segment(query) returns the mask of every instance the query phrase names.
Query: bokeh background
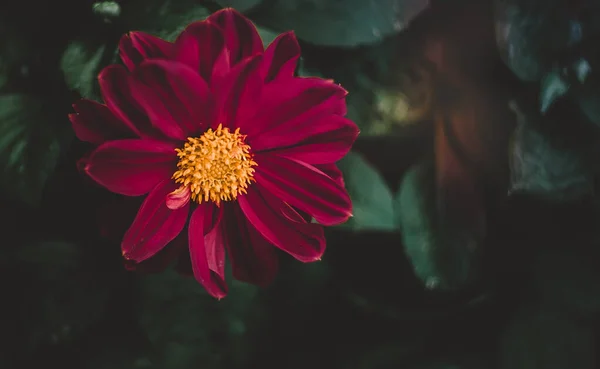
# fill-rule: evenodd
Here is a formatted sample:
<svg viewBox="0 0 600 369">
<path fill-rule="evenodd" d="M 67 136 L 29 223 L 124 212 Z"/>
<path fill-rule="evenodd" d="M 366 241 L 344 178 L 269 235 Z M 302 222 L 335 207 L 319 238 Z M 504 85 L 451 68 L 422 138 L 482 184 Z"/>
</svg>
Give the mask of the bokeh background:
<svg viewBox="0 0 600 369">
<path fill-rule="evenodd" d="M 2 1 L 0 11 L 0 368 L 125 369 L 259 368 L 302 369 L 588 369 L 597 368 L 600 297 L 598 202 L 594 196 L 599 165 L 600 85 L 597 70 L 600 66 L 600 4 L 591 0 L 131 0 L 109 1 L 77 0 L 33 1 Z M 266 45 L 282 31 L 294 29 L 304 52 L 297 74 L 333 78 L 348 90 L 349 115 L 363 132 L 348 157 L 339 162 L 354 204 L 354 216 L 347 224 L 327 229 L 328 249 L 322 261 L 304 265 L 283 255 L 281 271 L 272 287 L 263 289 L 232 280 L 228 298 L 214 301 L 194 280 L 152 264 L 144 271 L 130 271 L 121 258 L 119 240 L 135 213 L 137 204 L 104 191 L 79 174 L 76 163 L 90 148 L 74 139 L 68 117 L 72 102 L 79 97 L 99 99 L 96 75 L 107 64 L 118 63 L 117 44 L 121 34 L 138 29 L 172 40 L 186 25 L 228 5 L 242 11 L 257 24 Z"/>
</svg>

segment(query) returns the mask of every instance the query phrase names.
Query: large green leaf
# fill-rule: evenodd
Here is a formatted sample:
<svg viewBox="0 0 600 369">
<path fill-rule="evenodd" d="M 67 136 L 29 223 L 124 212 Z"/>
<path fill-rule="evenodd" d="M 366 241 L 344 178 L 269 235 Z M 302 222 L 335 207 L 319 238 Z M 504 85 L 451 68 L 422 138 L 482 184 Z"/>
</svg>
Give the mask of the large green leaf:
<svg viewBox="0 0 600 369">
<path fill-rule="evenodd" d="M 30 205 L 36 205 L 41 198 L 42 191 L 49 176 L 55 167 L 61 150 L 61 146 L 71 134 L 69 125 L 66 116 L 57 115 L 56 108 L 39 98 L 21 94 L 0 95 L 0 168 L 1 174 L 0 185 L 8 195 L 13 196 Z M 59 121 L 63 126 L 57 125 Z"/>
<path fill-rule="evenodd" d="M 464 286 L 472 274 L 474 253 L 476 244 L 475 237 L 470 229 L 456 225 L 453 219 L 448 219 L 448 215 L 440 214 L 441 207 L 439 194 L 436 190 L 436 182 L 433 163 L 429 161 L 425 161 L 410 169 L 406 174 L 400 186 L 400 190 L 395 200 L 395 218 L 400 227 L 402 238 L 406 253 L 411 261 L 416 274 L 429 288 L 455 289 Z"/>
<path fill-rule="evenodd" d="M 194 368 L 201 362 L 203 368 L 217 368 L 230 367 L 244 362 L 252 346 L 247 337 L 250 326 L 262 316 L 256 314 L 258 306 L 257 288 L 240 282 L 233 281 L 229 283 L 229 294 L 225 299 L 218 301 L 207 294 L 202 287 L 195 279 L 181 276 L 170 269 L 160 274 L 140 276 L 138 287 L 141 299 L 137 315 L 140 323 L 158 353 L 159 359 L 158 368 L 183 369 Z"/>
<path fill-rule="evenodd" d="M 107 52 L 107 46 L 103 45 L 90 49 L 83 42 L 75 41 L 69 44 L 64 53 L 61 59 L 61 68 L 63 72 L 67 86 L 71 89 L 79 92 L 80 95 L 85 98 L 98 99 L 99 95 L 98 92 L 97 75 L 101 68 Z"/>
<path fill-rule="evenodd" d="M 376 0 L 368 1 L 358 0 L 350 1 L 328 0 L 276 0 L 265 2 L 257 8 L 255 18 L 262 24 L 279 31 L 294 30 L 299 38 L 314 44 L 326 46 L 352 47 L 377 42 L 389 35 L 397 33 L 404 29 L 413 18 L 428 6 L 429 0 Z"/>
<path fill-rule="evenodd" d="M 338 166 L 343 173 L 346 186 L 352 200 L 353 206 L 353 217 L 348 220 L 343 226 L 356 231 L 367 230 L 394 231 L 395 227 L 394 225 L 393 204 L 393 195 L 380 173 L 364 159 L 361 154 L 354 152 L 350 152 L 346 157 L 339 161 Z"/>
</svg>

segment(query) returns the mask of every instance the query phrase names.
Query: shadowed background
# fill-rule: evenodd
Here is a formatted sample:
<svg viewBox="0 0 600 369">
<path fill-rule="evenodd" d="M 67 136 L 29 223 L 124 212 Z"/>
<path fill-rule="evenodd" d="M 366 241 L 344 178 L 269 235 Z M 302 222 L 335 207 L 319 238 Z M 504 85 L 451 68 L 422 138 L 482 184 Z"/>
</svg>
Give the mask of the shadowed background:
<svg viewBox="0 0 600 369">
<path fill-rule="evenodd" d="M 118 1 L 62 0 L 51 2 L 10 2 L 0 5 L 0 228 L 0 272 L 1 304 L 0 368 L 38 368 L 42 366 L 83 369 L 191 368 L 372 369 L 590 369 L 598 367 L 596 360 L 600 285 L 597 201 L 594 197 L 599 158 L 600 90 L 597 69 L 600 65 L 600 6 L 590 0 L 370 0 L 124 0 Z M 273 286 L 263 289 L 232 280 L 227 298 L 213 300 L 193 278 L 182 277 L 169 268 L 161 272 L 129 272 L 122 261 L 119 242 L 137 208 L 124 208 L 122 198 L 96 186 L 78 172 L 76 163 L 90 148 L 74 138 L 68 118 L 73 100 L 82 97 L 100 99 L 96 76 L 105 65 L 118 62 L 117 44 L 122 34 L 138 29 L 172 40 L 186 25 L 228 5 L 240 10 L 256 23 L 266 45 L 283 31 L 294 29 L 304 52 L 297 75 L 333 78 L 349 91 L 347 110 L 362 132 L 351 153 L 339 163 L 354 204 L 354 217 L 344 225 L 327 229 L 328 248 L 322 261 L 304 265 L 282 254 L 281 270 Z"/>
</svg>

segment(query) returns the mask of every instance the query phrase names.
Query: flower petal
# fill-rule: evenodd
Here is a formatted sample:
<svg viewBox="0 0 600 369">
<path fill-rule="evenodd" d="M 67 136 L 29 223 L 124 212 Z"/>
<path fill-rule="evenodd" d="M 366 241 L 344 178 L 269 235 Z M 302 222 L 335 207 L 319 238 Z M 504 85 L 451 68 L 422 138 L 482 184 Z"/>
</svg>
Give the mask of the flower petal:
<svg viewBox="0 0 600 369">
<path fill-rule="evenodd" d="M 199 21 L 189 25 L 179 36 L 175 42 L 175 54 L 174 59 L 189 66 L 198 73 L 207 83 L 211 83 L 211 78 L 215 64 L 223 56 L 225 48 L 225 41 L 220 29 L 216 26 L 206 21 Z M 224 62 L 228 65 L 228 53 Z"/>
<path fill-rule="evenodd" d="M 168 179 L 159 183 L 150 193 L 141 206 L 132 224 L 126 233 L 121 244 L 123 255 L 126 259 L 132 260 L 138 263 L 151 257 L 164 248 L 168 243 L 172 241 L 180 234 L 184 227 L 188 217 L 189 211 L 189 204 L 176 210 L 172 210 L 167 208 L 165 199 L 168 193 L 172 192 L 178 185 Z"/>
<path fill-rule="evenodd" d="M 219 227 L 218 224 L 209 227 L 216 208 L 212 203 L 203 203 L 196 208 L 191 217 L 188 229 L 188 233 L 190 256 L 192 268 L 195 278 L 203 285 L 209 294 L 218 299 L 225 297 L 228 290 L 223 277 L 224 263 L 224 250 L 222 240 L 218 233 L 213 233 L 213 231 L 218 232 Z"/>
<path fill-rule="evenodd" d="M 199 74 L 185 64 L 177 62 L 164 60 L 148 60 L 139 65 L 133 74 L 133 95 L 143 108 L 155 127 L 157 127 L 167 136 L 181 141 L 202 131 L 202 125 L 213 121 L 213 98 L 206 83 Z"/>
<path fill-rule="evenodd" d="M 258 105 L 257 114 L 241 121 L 240 128 L 249 138 L 255 138 L 275 128 L 282 130 L 292 130 L 297 124 L 304 124 L 319 117 L 333 114 L 342 116 L 346 114 L 346 107 L 345 98 L 347 91 L 330 81 L 318 78 L 302 78 L 296 77 L 291 79 L 278 79 L 266 84 L 263 88 Z"/>
<path fill-rule="evenodd" d="M 318 169 L 324 173 L 337 183 L 339 187 L 345 188 L 345 182 L 343 176 L 343 174 L 339 168 L 333 163 L 329 163 L 331 164 L 322 164 L 314 165 L 314 167 Z"/>
<path fill-rule="evenodd" d="M 288 253 L 299 261 L 306 262 L 312 262 L 320 259 L 325 249 L 325 241 L 323 229 L 320 225 L 306 222 L 303 218 L 281 199 L 256 185 L 251 187 L 246 195 L 237 198 L 241 209 L 248 220 L 264 238 L 277 247 Z M 290 214 L 295 215 L 291 219 Z"/>
<path fill-rule="evenodd" d="M 239 62 L 249 57 L 262 52 L 264 50 L 262 41 L 253 23 L 233 8 L 226 8 L 214 13 L 205 20 L 220 27 L 225 38 L 225 45 L 229 52 L 229 57 L 230 65 L 233 66 Z"/>
<path fill-rule="evenodd" d="M 337 162 L 347 154 L 359 133 L 358 126 L 348 119 L 337 115 L 329 115 L 297 125 L 290 130 L 276 129 L 267 132 L 251 141 L 253 151 L 258 152 L 273 149 L 272 153 L 288 157 L 311 164 L 321 164 Z"/>
<path fill-rule="evenodd" d="M 127 67 L 131 71 L 144 60 L 150 58 L 167 58 L 172 55 L 174 46 L 171 42 L 166 41 L 155 36 L 142 32 L 131 32 L 121 37 L 119 44 L 119 50 L 120 56 L 123 62 Z"/>
<path fill-rule="evenodd" d="M 128 126 L 138 137 L 158 138 L 163 135 L 152 125 L 150 120 L 143 111 L 138 103 L 135 99 L 132 94 L 130 83 L 131 78 L 126 68 L 120 65 L 110 65 L 102 70 L 98 77 L 100 88 L 106 105 L 114 115 Z"/>
<path fill-rule="evenodd" d="M 233 129 L 238 127 L 240 122 L 255 114 L 258 104 L 263 83 L 260 70 L 262 55 L 258 55 L 254 57 L 249 58 L 235 66 L 230 72 L 213 84 L 213 90 L 217 104 L 217 108 L 219 112 L 217 119 L 213 123 L 213 129 L 221 123 L 225 126 Z"/>
<path fill-rule="evenodd" d="M 129 196 L 138 196 L 148 193 L 162 180 L 169 179 L 176 167 L 177 158 L 174 145 L 160 141 L 137 139 L 125 139 L 127 140 L 108 141 L 92 152 L 84 168 L 85 172 L 96 182 L 113 192 Z"/>
<path fill-rule="evenodd" d="M 269 154 L 257 154 L 254 159 L 258 164 L 255 175 L 257 183 L 271 193 L 292 206 L 308 213 L 323 225 L 334 225 L 344 222 L 351 216 L 352 204 L 347 191 L 334 180 L 313 166 L 293 159 Z"/>
<path fill-rule="evenodd" d="M 187 246 L 188 244 L 186 232 L 181 232 L 178 236 L 153 256 L 139 263 L 133 260 L 129 260 L 125 259 L 124 262 L 125 268 L 130 271 L 134 271 L 144 273 L 156 273 L 164 271 L 170 265 L 179 258 L 184 250 L 187 255 Z"/>
<path fill-rule="evenodd" d="M 80 140 L 98 145 L 105 141 L 120 138 L 131 138 L 136 136 L 131 128 L 115 117 L 109 109 L 104 105 L 88 99 L 82 99 L 72 104 L 76 113 L 68 115 L 76 135 Z"/>
<path fill-rule="evenodd" d="M 301 53 L 300 47 L 293 31 L 290 31 L 282 34 L 275 38 L 267 48 L 264 53 L 263 64 L 262 66 L 265 82 L 269 82 L 277 78 L 292 78 L 296 69 L 297 63 Z"/>
<path fill-rule="evenodd" d="M 277 273 L 278 269 L 278 256 L 275 247 L 260 234 L 248 221 L 237 204 L 225 210 L 225 216 L 223 224 L 226 228 L 227 241 L 226 244 L 232 267 L 232 272 L 235 279 L 265 287 L 271 284 Z"/>
</svg>

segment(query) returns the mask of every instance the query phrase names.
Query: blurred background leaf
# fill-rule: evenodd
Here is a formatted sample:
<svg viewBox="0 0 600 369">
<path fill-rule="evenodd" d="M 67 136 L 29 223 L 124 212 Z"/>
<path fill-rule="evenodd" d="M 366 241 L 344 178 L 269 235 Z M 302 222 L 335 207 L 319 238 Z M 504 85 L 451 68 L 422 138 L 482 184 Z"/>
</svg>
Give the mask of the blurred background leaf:
<svg viewBox="0 0 600 369">
<path fill-rule="evenodd" d="M 350 152 L 346 157 L 339 161 L 338 165 L 344 176 L 345 184 L 353 203 L 353 216 L 347 222 L 339 227 L 348 228 L 354 231 L 368 230 L 393 231 L 395 227 L 393 220 L 393 195 L 381 175 L 365 160 L 361 154 L 354 152 Z"/>
<path fill-rule="evenodd" d="M 0 163 L 2 163 L 2 187 L 6 193 L 29 205 L 34 206 L 39 203 L 46 181 L 55 167 L 65 141 L 73 135 L 67 123 L 62 126 L 56 125 L 56 114 L 60 114 L 60 110 L 56 112 L 57 108 L 41 98 L 22 94 L 6 94 L 0 96 Z"/>
<path fill-rule="evenodd" d="M 259 8 L 254 8 L 252 14 L 259 23 L 280 31 L 294 30 L 299 38 L 310 43 L 325 46 L 352 47 L 376 42 L 387 36 L 399 32 L 407 26 L 410 21 L 428 6 L 428 0 L 384 0 L 344 2 L 333 0 L 274 0 L 263 2 Z"/>
<path fill-rule="evenodd" d="M 255 7 L 260 4 L 264 0 L 217 0 L 216 2 L 221 6 L 225 8 L 227 7 L 231 7 L 241 12 L 245 12 Z"/>
</svg>

